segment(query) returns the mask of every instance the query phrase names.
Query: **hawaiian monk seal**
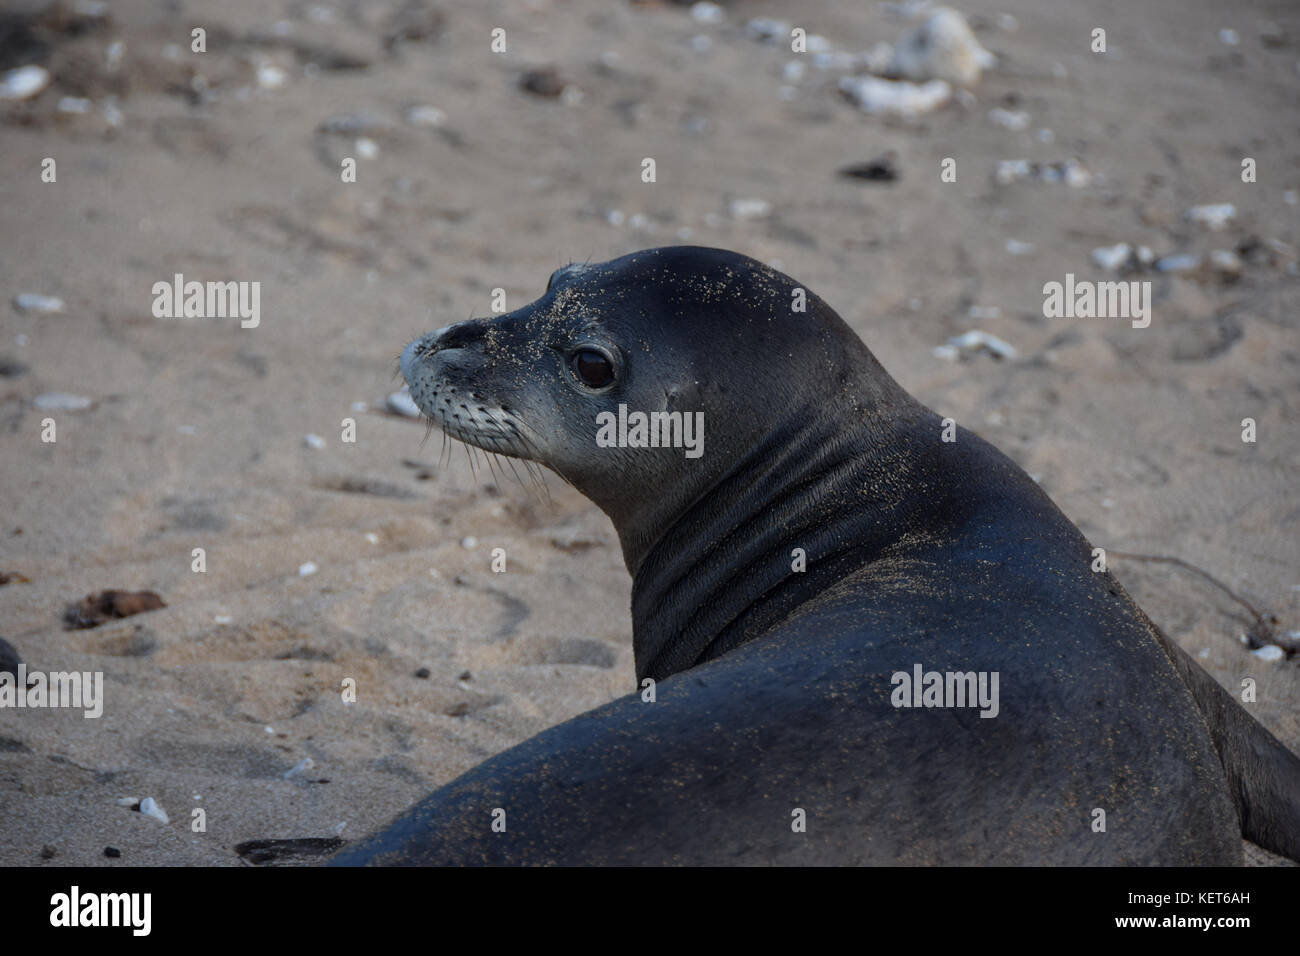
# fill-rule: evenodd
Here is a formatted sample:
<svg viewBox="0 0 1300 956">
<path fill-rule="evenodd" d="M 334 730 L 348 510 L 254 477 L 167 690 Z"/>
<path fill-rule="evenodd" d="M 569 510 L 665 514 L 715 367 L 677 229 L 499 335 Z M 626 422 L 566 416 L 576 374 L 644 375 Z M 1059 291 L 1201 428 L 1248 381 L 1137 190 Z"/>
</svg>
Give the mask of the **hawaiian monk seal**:
<svg viewBox="0 0 1300 956">
<path fill-rule="evenodd" d="M 631 575 L 636 675 L 657 685 L 567 721 L 497 756 L 436 791 L 383 831 L 336 856 L 334 863 L 719 864 L 1230 864 L 1242 861 L 1240 833 L 1276 852 L 1300 859 L 1300 762 L 1154 626 L 1108 573 L 1094 573 L 1089 543 L 1020 467 L 971 432 L 945 443 L 940 418 L 904 392 L 831 308 L 789 278 L 738 253 L 674 246 L 558 270 L 539 300 L 506 316 L 460 322 L 415 340 L 402 352 L 401 367 L 415 402 L 449 434 L 484 449 L 543 462 L 593 500 L 614 522 Z M 601 447 L 599 429 L 630 412 L 704 414 L 703 452 L 695 458 L 676 447 Z"/>
</svg>

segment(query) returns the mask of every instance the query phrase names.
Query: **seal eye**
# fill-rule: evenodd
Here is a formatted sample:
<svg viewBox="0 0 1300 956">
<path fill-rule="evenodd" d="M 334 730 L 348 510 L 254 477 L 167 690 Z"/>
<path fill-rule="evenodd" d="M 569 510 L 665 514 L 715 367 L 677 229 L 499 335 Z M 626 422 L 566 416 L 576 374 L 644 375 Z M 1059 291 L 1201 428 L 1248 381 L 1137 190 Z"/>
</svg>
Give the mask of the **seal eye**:
<svg viewBox="0 0 1300 956">
<path fill-rule="evenodd" d="M 570 358 L 570 367 L 579 380 L 588 387 L 594 389 L 602 388 L 610 384 L 614 378 L 614 369 L 608 358 L 600 352 L 593 349 L 579 349 Z"/>
</svg>

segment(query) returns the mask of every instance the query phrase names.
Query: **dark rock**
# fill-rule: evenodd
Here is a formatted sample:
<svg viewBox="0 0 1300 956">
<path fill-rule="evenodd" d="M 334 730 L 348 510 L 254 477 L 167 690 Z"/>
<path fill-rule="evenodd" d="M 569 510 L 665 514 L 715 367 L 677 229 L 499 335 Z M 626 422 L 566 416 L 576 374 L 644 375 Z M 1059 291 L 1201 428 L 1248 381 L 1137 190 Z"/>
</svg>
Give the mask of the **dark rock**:
<svg viewBox="0 0 1300 956">
<path fill-rule="evenodd" d="M 884 183 L 898 181 L 901 175 L 896 164 L 896 154 L 889 152 L 875 159 L 841 168 L 838 172 L 840 176 L 860 181 Z"/>
</svg>

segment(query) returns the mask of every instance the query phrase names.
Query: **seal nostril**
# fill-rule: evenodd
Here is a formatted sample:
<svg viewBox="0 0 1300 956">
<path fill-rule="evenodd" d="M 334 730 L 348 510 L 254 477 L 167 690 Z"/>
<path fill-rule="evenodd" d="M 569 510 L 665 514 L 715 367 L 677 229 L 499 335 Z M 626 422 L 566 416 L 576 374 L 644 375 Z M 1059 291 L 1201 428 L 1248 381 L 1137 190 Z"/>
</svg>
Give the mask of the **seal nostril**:
<svg viewBox="0 0 1300 956">
<path fill-rule="evenodd" d="M 432 351 L 437 351 L 461 348 L 471 344 L 481 336 L 481 321 L 471 319 L 441 328 L 431 333 L 426 339 Z"/>
</svg>

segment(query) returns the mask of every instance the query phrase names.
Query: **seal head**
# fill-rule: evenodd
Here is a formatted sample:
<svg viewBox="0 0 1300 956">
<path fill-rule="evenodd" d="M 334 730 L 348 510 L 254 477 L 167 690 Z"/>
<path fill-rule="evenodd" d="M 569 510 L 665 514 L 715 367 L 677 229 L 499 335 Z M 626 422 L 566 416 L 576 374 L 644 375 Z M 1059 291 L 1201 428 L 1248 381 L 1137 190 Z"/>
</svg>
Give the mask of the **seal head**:
<svg viewBox="0 0 1300 956">
<path fill-rule="evenodd" d="M 808 575 L 790 575 L 791 551 L 833 538 L 840 550 L 863 551 L 885 527 L 869 532 L 861 518 L 861 494 L 885 496 L 881 509 L 904 499 L 897 487 L 906 467 L 897 435 L 901 422 L 933 415 L 907 396 L 830 306 L 786 275 L 734 252 L 696 247 L 669 247 L 638 252 L 602 264 L 565 266 L 552 275 L 542 298 L 508 315 L 460 322 L 413 340 L 401 354 L 401 368 L 415 403 L 448 434 L 485 450 L 542 462 L 606 511 L 616 527 L 634 587 L 638 676 L 662 677 L 728 650 L 843 572 L 843 562 L 824 561 Z M 698 422 L 696 456 L 678 446 L 605 447 L 599 441 L 602 424 L 636 412 L 661 423 L 663 413 L 678 413 L 688 426 Z M 790 520 L 791 507 L 817 496 L 820 506 L 802 520 Z M 746 569 L 747 586 L 732 582 L 738 569 Z M 761 610 L 751 599 L 766 593 Z"/>
</svg>

